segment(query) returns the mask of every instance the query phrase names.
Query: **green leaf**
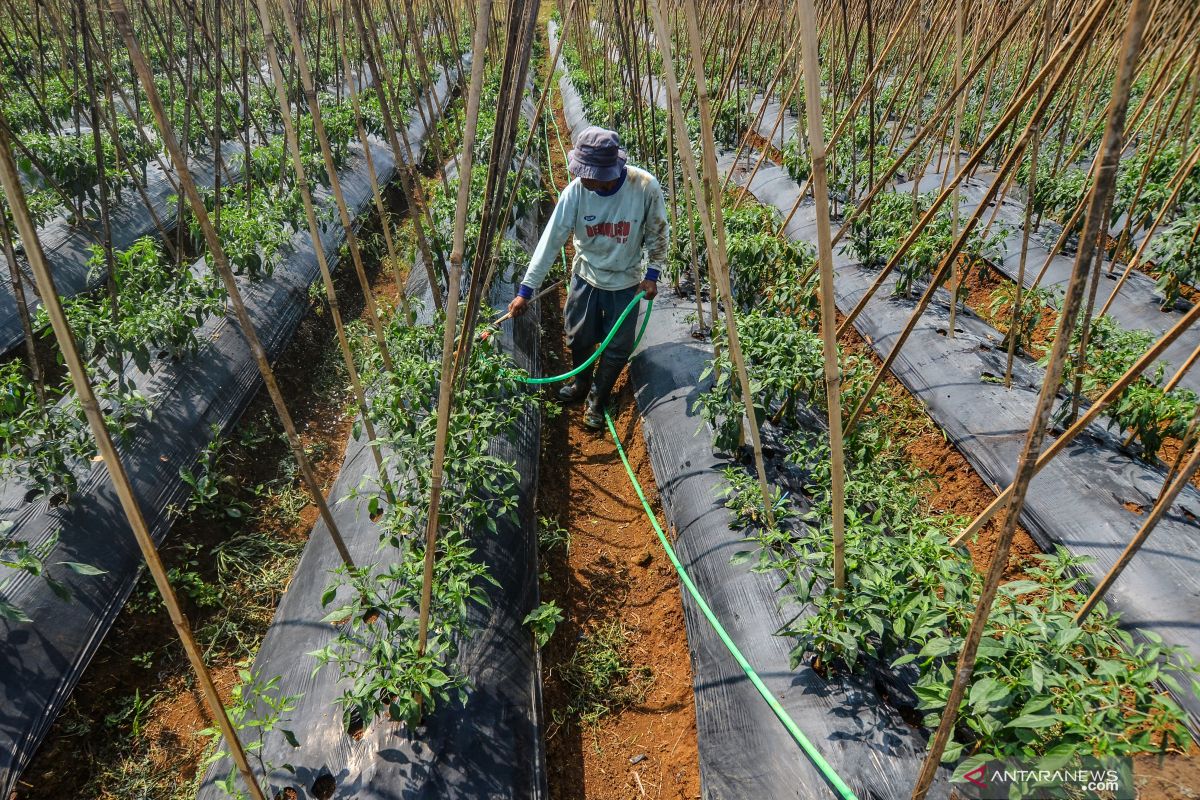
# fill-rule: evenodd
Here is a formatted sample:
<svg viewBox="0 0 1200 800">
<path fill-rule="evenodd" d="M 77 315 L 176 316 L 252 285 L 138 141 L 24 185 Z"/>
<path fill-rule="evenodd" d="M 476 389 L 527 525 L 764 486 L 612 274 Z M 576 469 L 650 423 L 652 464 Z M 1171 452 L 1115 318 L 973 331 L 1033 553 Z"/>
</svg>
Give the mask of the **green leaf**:
<svg viewBox="0 0 1200 800">
<path fill-rule="evenodd" d="M 33 620 L 18 607 L 4 599 L 0 598 L 0 618 L 11 622 L 22 623 L 29 623 Z"/>
<path fill-rule="evenodd" d="M 280 728 L 280 730 L 288 744 L 294 748 L 300 748 L 300 743 L 292 730 Z"/>
<path fill-rule="evenodd" d="M 1054 644 L 1058 647 L 1066 647 L 1072 644 L 1083 632 L 1082 628 L 1072 625 L 1069 627 L 1059 630 L 1054 639 Z"/>
<path fill-rule="evenodd" d="M 1010 728 L 1018 728 L 1039 729 L 1051 727 L 1059 722 L 1066 720 L 1066 718 L 1059 714 L 1036 715 L 1024 714 L 1009 722 L 1005 727 Z"/>
<path fill-rule="evenodd" d="M 999 703 L 1010 695 L 1010 688 L 990 676 L 979 680 L 970 688 L 969 703 L 977 714 Z"/>
<path fill-rule="evenodd" d="M 919 657 L 925 658 L 929 658 L 941 656 L 951 652 L 953 644 L 951 639 L 943 637 L 940 637 L 929 640 L 919 653 Z"/>
<path fill-rule="evenodd" d="M 79 575 L 92 576 L 107 574 L 106 571 L 90 565 L 78 562 L 63 561 L 58 563 L 67 567 Z"/>
<path fill-rule="evenodd" d="M 1064 766 L 1076 755 L 1081 745 L 1077 743 L 1070 743 L 1064 742 L 1048 750 L 1038 763 L 1038 769 L 1054 771 Z"/>
<path fill-rule="evenodd" d="M 990 753 L 978 753 L 963 760 L 954 771 L 952 776 L 952 780 L 957 781 L 962 781 L 965 774 L 993 759 Z"/>
</svg>

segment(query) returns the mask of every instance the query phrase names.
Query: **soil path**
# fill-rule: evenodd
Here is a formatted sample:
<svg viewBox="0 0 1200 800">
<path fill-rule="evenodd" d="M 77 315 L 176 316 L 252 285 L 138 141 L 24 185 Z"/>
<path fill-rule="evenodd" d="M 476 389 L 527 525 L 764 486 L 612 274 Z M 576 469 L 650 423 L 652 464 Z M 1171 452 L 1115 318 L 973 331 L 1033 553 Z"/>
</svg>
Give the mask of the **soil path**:
<svg viewBox="0 0 1200 800">
<path fill-rule="evenodd" d="M 575 405 L 543 424 L 538 515 L 569 532 L 569 545 L 543 549 L 542 600 L 557 602 L 565 617 L 542 654 L 550 796 L 556 800 L 613 800 L 631 798 L 687 799 L 700 797 L 693 685 L 678 578 L 659 543 L 607 432 L 600 434 L 583 427 L 581 406 Z M 578 686 L 570 677 L 580 658 L 580 645 L 615 626 L 622 634 L 617 652 L 630 679 L 625 702 L 593 723 L 580 720 Z M 614 422 L 631 463 L 661 523 L 664 519 L 633 396 L 623 375 L 614 396 Z M 565 372 L 569 361 L 561 336 L 564 290 L 560 287 L 542 301 L 542 368 L 548 375 Z M 561 186 L 567 175 L 561 152 L 552 138 L 553 173 Z M 566 142 L 560 96 L 553 94 L 553 112 Z"/>
<path fill-rule="evenodd" d="M 542 601 L 555 601 L 566 616 L 543 653 L 550 792 L 555 800 L 637 798 L 699 798 L 699 775 L 692 679 L 678 578 L 659 544 L 609 436 L 588 430 L 582 423 L 582 409 L 576 405 L 544 425 L 538 513 L 569 531 L 569 545 L 544 552 Z M 589 724 L 579 719 L 578 691 L 569 676 L 582 641 L 615 624 L 624 632 L 618 653 L 631 680 L 642 688 L 630 704 Z M 614 423 L 634 469 L 662 523 L 655 483 L 632 394 L 622 377 L 617 394 Z M 556 348 L 561 341 L 561 289 L 542 312 L 547 337 Z M 544 357 L 546 369 L 555 370 L 566 361 Z"/>
</svg>

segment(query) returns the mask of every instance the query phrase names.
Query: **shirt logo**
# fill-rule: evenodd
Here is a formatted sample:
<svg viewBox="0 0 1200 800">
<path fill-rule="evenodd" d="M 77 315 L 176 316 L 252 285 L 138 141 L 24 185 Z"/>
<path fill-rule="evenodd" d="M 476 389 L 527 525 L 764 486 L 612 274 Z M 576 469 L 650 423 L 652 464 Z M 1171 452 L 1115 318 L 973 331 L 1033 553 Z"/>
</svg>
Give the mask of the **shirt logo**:
<svg viewBox="0 0 1200 800">
<path fill-rule="evenodd" d="M 586 232 L 589 237 L 593 237 L 602 236 L 615 239 L 622 244 L 626 243 L 629 237 L 631 230 L 631 221 L 621 221 L 616 223 L 608 222 L 604 222 L 586 226 Z"/>
<path fill-rule="evenodd" d="M 585 221 L 590 222 L 594 221 L 596 217 L 594 216 L 596 215 L 588 215 L 584 217 Z"/>
</svg>

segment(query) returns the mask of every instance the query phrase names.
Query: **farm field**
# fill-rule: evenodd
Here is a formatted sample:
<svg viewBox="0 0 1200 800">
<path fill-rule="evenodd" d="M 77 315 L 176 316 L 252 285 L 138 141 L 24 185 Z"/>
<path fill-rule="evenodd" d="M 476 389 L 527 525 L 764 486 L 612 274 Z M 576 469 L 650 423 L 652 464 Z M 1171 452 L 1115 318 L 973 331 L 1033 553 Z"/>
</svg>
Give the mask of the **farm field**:
<svg viewBox="0 0 1200 800">
<path fill-rule="evenodd" d="M 748 0 L 301 0 L 4 0 L 0 23 L 0 799 L 293 800 L 432 798 L 671 799 L 1200 798 L 1200 17 L 1190 0 Z"/>
</svg>

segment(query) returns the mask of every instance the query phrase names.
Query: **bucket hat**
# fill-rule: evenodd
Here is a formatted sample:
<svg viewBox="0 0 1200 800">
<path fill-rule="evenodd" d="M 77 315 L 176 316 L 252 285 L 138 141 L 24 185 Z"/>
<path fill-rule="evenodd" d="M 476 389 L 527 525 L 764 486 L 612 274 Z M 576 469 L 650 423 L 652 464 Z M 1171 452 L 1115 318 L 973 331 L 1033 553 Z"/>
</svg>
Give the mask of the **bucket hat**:
<svg viewBox="0 0 1200 800">
<path fill-rule="evenodd" d="M 568 154 L 568 166 L 572 174 L 578 177 L 603 181 L 619 180 L 627 160 L 626 151 L 620 147 L 619 137 L 616 132 L 595 126 L 589 126 L 579 136 L 574 147 Z"/>
</svg>

